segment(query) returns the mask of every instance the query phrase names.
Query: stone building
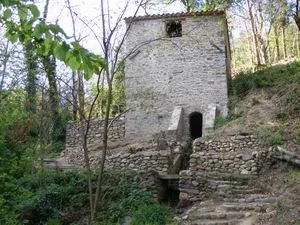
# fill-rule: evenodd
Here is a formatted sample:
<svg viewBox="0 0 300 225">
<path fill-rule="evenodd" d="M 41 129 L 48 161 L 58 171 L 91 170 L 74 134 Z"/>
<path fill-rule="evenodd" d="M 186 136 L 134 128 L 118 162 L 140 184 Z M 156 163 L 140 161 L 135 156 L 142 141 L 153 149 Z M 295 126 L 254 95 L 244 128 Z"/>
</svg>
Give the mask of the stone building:
<svg viewBox="0 0 300 225">
<path fill-rule="evenodd" d="M 139 137 L 147 137 L 159 132 L 169 130 L 176 130 L 178 136 L 197 138 L 208 132 L 213 125 L 215 116 L 219 114 L 223 116 L 227 116 L 227 107 L 228 97 L 227 92 L 230 81 L 230 51 L 226 15 L 222 9 L 208 12 L 181 13 L 134 17 L 136 18 L 126 18 L 126 23 L 129 28 L 129 32 L 125 45 L 126 53 L 130 54 L 126 61 L 125 68 L 125 75 L 127 106 L 131 110 L 126 115 L 126 138 Z"/>
</svg>

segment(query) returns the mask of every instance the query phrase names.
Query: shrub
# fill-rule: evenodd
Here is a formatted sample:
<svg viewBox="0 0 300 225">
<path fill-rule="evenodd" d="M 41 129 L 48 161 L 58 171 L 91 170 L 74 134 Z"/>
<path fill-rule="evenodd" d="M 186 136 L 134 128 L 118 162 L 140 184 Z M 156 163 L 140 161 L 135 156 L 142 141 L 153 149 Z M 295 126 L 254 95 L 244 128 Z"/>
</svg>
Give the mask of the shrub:
<svg viewBox="0 0 300 225">
<path fill-rule="evenodd" d="M 283 129 L 279 129 L 281 130 L 278 130 L 272 133 L 269 133 L 266 138 L 266 141 L 269 146 L 282 145 L 286 140 L 286 135 L 284 130 Z"/>
<path fill-rule="evenodd" d="M 214 129 L 217 129 L 223 126 L 232 120 L 232 118 L 228 117 L 217 116 L 215 119 L 214 124 Z"/>
</svg>

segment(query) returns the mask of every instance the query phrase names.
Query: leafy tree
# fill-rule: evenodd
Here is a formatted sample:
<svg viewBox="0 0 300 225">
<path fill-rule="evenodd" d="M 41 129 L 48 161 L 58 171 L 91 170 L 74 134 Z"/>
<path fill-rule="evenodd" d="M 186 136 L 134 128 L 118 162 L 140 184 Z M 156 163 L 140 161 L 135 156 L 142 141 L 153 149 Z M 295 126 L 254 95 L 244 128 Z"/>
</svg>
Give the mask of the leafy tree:
<svg viewBox="0 0 300 225">
<path fill-rule="evenodd" d="M 199 10 L 213 10 L 219 8 L 220 8 L 224 9 L 229 7 L 234 1 L 235 0 L 180 0 L 180 2 L 184 5 L 185 9 L 187 12 L 191 12 Z M 179 0 L 170 0 L 165 3 L 170 4 Z"/>
</svg>

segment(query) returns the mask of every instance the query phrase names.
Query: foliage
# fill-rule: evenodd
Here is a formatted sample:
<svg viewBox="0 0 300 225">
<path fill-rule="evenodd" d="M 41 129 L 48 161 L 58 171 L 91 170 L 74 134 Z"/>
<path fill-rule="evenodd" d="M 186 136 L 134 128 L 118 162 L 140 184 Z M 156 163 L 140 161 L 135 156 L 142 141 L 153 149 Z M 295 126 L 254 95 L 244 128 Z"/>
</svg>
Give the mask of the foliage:
<svg viewBox="0 0 300 225">
<path fill-rule="evenodd" d="M 31 127 L 31 123 L 21 103 L 22 102 L 23 90 L 21 89 L 8 93 L 7 91 L 0 93 L 0 173 L 0 224 L 18 224 L 18 223 L 14 209 L 16 202 L 16 196 L 20 196 L 20 199 L 32 195 L 25 188 L 17 184 L 17 180 L 25 174 L 33 169 L 33 160 L 35 157 L 36 141 L 35 137 L 30 136 Z"/>
<path fill-rule="evenodd" d="M 83 71 L 86 79 L 90 79 L 93 74 L 99 72 L 101 68 L 106 67 L 103 59 L 97 55 L 90 52 L 81 46 L 76 42 L 66 43 L 67 36 L 61 27 L 56 24 L 47 24 L 40 16 L 40 12 L 36 5 L 22 1 L 14 0 L 8 0 L 0 3 L 0 7 L 4 6 L 4 11 L 0 18 L 0 21 L 5 25 L 6 29 L 5 37 L 13 43 L 19 41 L 24 44 L 31 43 L 35 52 L 42 56 L 46 56 L 52 53 L 58 59 L 62 61 L 74 71 Z M 19 21 L 15 22 L 15 17 L 17 17 Z"/>
<path fill-rule="evenodd" d="M 21 201 L 17 206 L 17 210 L 20 219 L 24 220 L 45 222 L 52 218 L 57 218 L 66 223 L 78 219 L 88 211 L 84 209 L 88 204 L 88 195 L 86 189 L 86 182 L 84 174 L 79 171 L 69 171 L 65 172 L 55 171 L 47 171 L 44 175 L 43 183 L 41 183 L 39 174 L 28 175 L 23 178 L 18 180 L 18 185 L 25 187 L 34 194 L 28 201 Z M 69 218 L 71 214 L 73 218 Z"/>
<path fill-rule="evenodd" d="M 143 225 L 149 224 L 156 225 L 165 224 L 169 214 L 167 208 L 164 206 L 160 205 L 152 200 L 152 195 L 150 191 L 147 187 L 143 188 L 139 187 L 139 177 L 137 173 L 132 171 L 126 171 L 122 172 L 118 171 L 110 171 L 110 173 L 106 173 L 104 178 L 111 186 L 116 188 L 111 188 L 104 190 L 104 198 L 102 202 L 105 202 L 104 214 L 101 215 L 101 220 L 105 224 L 114 224 L 118 223 L 127 216 L 133 219 L 131 224 L 138 224 Z M 114 179 L 118 177 L 121 179 Z"/>
<path fill-rule="evenodd" d="M 126 108 L 125 86 L 125 80 L 124 63 L 119 61 L 118 66 L 118 70 L 116 71 L 112 89 L 112 103 L 111 107 L 110 116 L 114 116 L 124 112 Z M 96 113 L 95 117 L 96 116 L 104 117 L 107 103 L 106 97 L 108 92 L 108 88 L 103 82 L 98 87 L 97 82 L 93 82 L 92 85 L 92 93 L 91 93 L 93 97 L 96 97 L 98 92 L 98 88 L 99 88 L 99 95 L 95 107 L 94 105 L 94 110 Z M 98 114 L 100 111 L 100 115 Z"/>
<path fill-rule="evenodd" d="M 230 117 L 226 117 L 218 116 L 215 118 L 214 125 L 214 129 L 217 129 L 223 126 L 232 120 L 232 118 Z"/>
<path fill-rule="evenodd" d="M 189 12 L 200 10 L 204 10 L 204 11 L 208 10 L 212 10 L 220 8 L 222 9 L 227 8 L 234 2 L 241 2 L 238 0 L 214 0 L 210 1 L 204 0 L 180 0 L 180 1 L 184 6 L 186 11 Z M 168 1 L 164 1 L 168 4 L 170 4 L 176 1 L 177 0 L 166 0 Z"/>
<path fill-rule="evenodd" d="M 287 139 L 286 138 L 286 132 L 282 129 L 280 129 L 274 132 L 271 132 L 266 134 L 266 144 L 270 146 L 282 145 Z"/>
<path fill-rule="evenodd" d="M 259 70 L 256 72 L 241 73 L 235 76 L 232 81 L 232 85 L 231 94 L 235 94 L 239 97 L 243 97 L 247 95 L 250 91 L 254 89 L 274 87 L 279 87 L 284 85 L 293 83 L 300 84 L 300 62 L 293 62 L 292 64 L 272 66 Z"/>
<path fill-rule="evenodd" d="M 288 180 L 291 182 L 294 182 L 299 183 L 300 181 L 300 170 L 298 169 L 293 169 L 288 176 Z"/>
<path fill-rule="evenodd" d="M 11 180 L 4 192 L 0 192 L 0 224 L 21 224 L 69 224 L 73 223 L 80 224 L 85 224 L 84 219 L 88 212 L 88 193 L 85 174 L 79 170 L 69 171 L 46 170 L 42 175 L 41 172 L 24 175 L 22 178 Z M 165 224 L 169 214 L 167 208 L 153 201 L 151 192 L 146 188 L 139 187 L 140 179 L 137 173 L 132 171 L 106 171 L 104 177 L 106 184 L 102 197 L 105 204 L 102 205 L 101 215 L 99 215 L 98 222 L 101 224 L 115 224 L 119 222 L 127 216 L 132 217 L 132 224 L 149 224 L 156 225 Z"/>
</svg>

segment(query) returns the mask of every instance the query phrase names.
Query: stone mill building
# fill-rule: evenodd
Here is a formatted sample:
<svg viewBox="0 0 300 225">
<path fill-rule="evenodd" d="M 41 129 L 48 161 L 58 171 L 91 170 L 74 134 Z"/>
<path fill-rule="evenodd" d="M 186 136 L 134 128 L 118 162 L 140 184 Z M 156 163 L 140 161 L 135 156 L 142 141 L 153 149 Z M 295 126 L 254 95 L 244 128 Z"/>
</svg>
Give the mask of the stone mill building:
<svg viewBox="0 0 300 225">
<path fill-rule="evenodd" d="M 150 136 L 161 131 L 175 131 L 178 137 L 186 137 L 197 138 L 208 132 L 213 127 L 214 119 L 218 114 L 226 117 L 228 97 L 227 92 L 230 81 L 230 51 L 226 15 L 223 9 L 207 12 L 179 13 L 136 17 L 125 19 L 129 30 L 125 45 L 126 53 L 130 54 L 125 63 L 125 74 L 127 105 L 130 110 L 126 113 L 125 134 L 127 138 L 135 137 L 140 138 Z"/>
</svg>

